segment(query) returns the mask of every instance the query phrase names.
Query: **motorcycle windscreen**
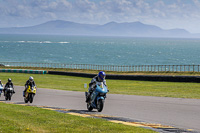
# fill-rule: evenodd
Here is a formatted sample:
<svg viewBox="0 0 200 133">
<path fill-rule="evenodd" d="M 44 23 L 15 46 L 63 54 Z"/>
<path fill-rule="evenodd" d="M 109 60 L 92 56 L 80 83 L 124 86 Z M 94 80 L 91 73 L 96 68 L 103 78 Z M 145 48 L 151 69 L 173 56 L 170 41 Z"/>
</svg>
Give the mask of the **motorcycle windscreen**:
<svg viewBox="0 0 200 133">
<path fill-rule="evenodd" d="M 96 86 L 98 87 L 96 88 L 98 92 L 103 93 L 107 93 L 107 88 L 102 82 L 101 84 Z"/>
</svg>

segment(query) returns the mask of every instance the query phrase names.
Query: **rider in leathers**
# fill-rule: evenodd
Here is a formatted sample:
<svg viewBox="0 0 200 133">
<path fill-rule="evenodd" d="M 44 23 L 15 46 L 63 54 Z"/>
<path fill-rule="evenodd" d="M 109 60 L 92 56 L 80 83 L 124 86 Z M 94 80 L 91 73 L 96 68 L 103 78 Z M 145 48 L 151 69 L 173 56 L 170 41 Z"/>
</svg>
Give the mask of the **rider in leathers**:
<svg viewBox="0 0 200 133">
<path fill-rule="evenodd" d="M 28 78 L 30 79 L 26 81 L 25 86 L 25 90 L 23 91 L 23 95 L 25 98 L 25 92 L 27 91 L 29 84 L 31 87 L 36 86 L 36 85 L 32 76 Z"/>
<path fill-rule="evenodd" d="M 0 86 L 4 87 L 3 86 L 3 84 L 0 79 Z"/>
<path fill-rule="evenodd" d="M 0 87 L 3 87 L 3 84 L 0 79 Z M 2 90 L 0 90 L 0 95 L 1 97 Z"/>
<path fill-rule="evenodd" d="M 97 76 L 93 77 L 93 78 L 89 84 L 89 87 L 88 92 L 89 92 L 87 96 L 86 102 L 89 102 L 90 98 L 90 96 L 96 87 L 96 84 L 101 85 L 102 81 L 105 86 L 106 84 L 106 80 L 105 79 L 106 75 L 105 72 L 101 71 L 100 71 Z"/>
<path fill-rule="evenodd" d="M 11 79 L 9 77 L 8 81 L 5 86 L 3 90 L 4 94 L 5 97 L 5 93 L 6 89 L 10 87 L 13 88 L 13 93 L 15 93 L 13 84 Z"/>
</svg>

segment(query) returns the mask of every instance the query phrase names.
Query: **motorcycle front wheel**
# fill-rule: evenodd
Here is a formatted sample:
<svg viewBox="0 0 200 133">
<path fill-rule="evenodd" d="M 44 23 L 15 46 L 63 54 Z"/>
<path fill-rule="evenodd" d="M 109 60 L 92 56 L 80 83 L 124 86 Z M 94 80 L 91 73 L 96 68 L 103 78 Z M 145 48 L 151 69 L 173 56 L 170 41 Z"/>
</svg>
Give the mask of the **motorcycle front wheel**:
<svg viewBox="0 0 200 133">
<path fill-rule="evenodd" d="M 8 100 L 11 100 L 11 95 L 9 95 Z"/>
<path fill-rule="evenodd" d="M 97 104 L 97 108 L 98 112 L 101 112 L 103 109 L 104 104 L 104 100 L 100 99 Z"/>
<path fill-rule="evenodd" d="M 29 96 L 29 100 L 31 104 L 33 102 L 33 98 L 34 96 L 33 95 L 35 94 L 30 94 Z"/>
</svg>

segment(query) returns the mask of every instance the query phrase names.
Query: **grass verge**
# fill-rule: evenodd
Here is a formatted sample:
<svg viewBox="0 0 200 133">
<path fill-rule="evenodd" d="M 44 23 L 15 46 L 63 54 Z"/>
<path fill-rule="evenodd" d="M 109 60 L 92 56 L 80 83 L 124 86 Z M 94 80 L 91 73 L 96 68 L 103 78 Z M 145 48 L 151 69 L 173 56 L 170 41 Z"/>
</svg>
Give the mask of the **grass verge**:
<svg viewBox="0 0 200 133">
<path fill-rule="evenodd" d="M 108 121 L 101 119 L 89 118 L 85 118 L 77 116 L 73 116 L 68 114 L 60 113 L 55 111 L 47 110 L 36 107 L 26 106 L 16 105 L 10 104 L 0 103 L 0 132 L 7 132 L 5 133 L 13 132 L 17 133 L 30 132 L 59 132 L 57 133 L 66 132 L 82 132 L 80 133 L 87 132 L 106 132 L 104 133 L 111 132 L 115 133 L 120 132 L 126 132 L 149 133 L 153 133 L 154 131 L 142 128 L 134 127 L 121 124 L 112 123 Z"/>
<path fill-rule="evenodd" d="M 107 84 L 111 94 L 120 94 L 135 95 L 152 96 L 165 97 L 186 98 L 200 99 L 200 85 L 199 83 L 195 83 L 173 82 L 160 82 L 144 81 L 122 80 L 107 80 Z M 11 73 L 0 73 L 0 78 L 4 84 L 6 82 L 8 78 L 12 78 L 14 85 L 16 85 L 23 86 L 30 76 L 33 76 L 37 85 L 38 88 L 47 88 L 64 90 L 75 91 L 88 91 L 86 90 L 88 89 L 84 88 L 84 83 L 88 83 L 92 80 L 89 78 L 77 77 L 71 76 L 51 75 L 47 74 L 41 75 L 43 74 L 33 74 Z"/>
</svg>

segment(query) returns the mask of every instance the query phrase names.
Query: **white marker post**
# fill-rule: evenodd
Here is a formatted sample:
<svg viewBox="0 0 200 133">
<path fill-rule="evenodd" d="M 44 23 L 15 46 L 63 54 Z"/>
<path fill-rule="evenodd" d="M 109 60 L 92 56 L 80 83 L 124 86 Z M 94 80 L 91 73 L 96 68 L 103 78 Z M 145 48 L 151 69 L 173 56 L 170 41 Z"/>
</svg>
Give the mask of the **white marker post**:
<svg viewBox="0 0 200 133">
<path fill-rule="evenodd" d="M 87 88 L 87 83 L 84 83 L 84 88 Z"/>
</svg>

